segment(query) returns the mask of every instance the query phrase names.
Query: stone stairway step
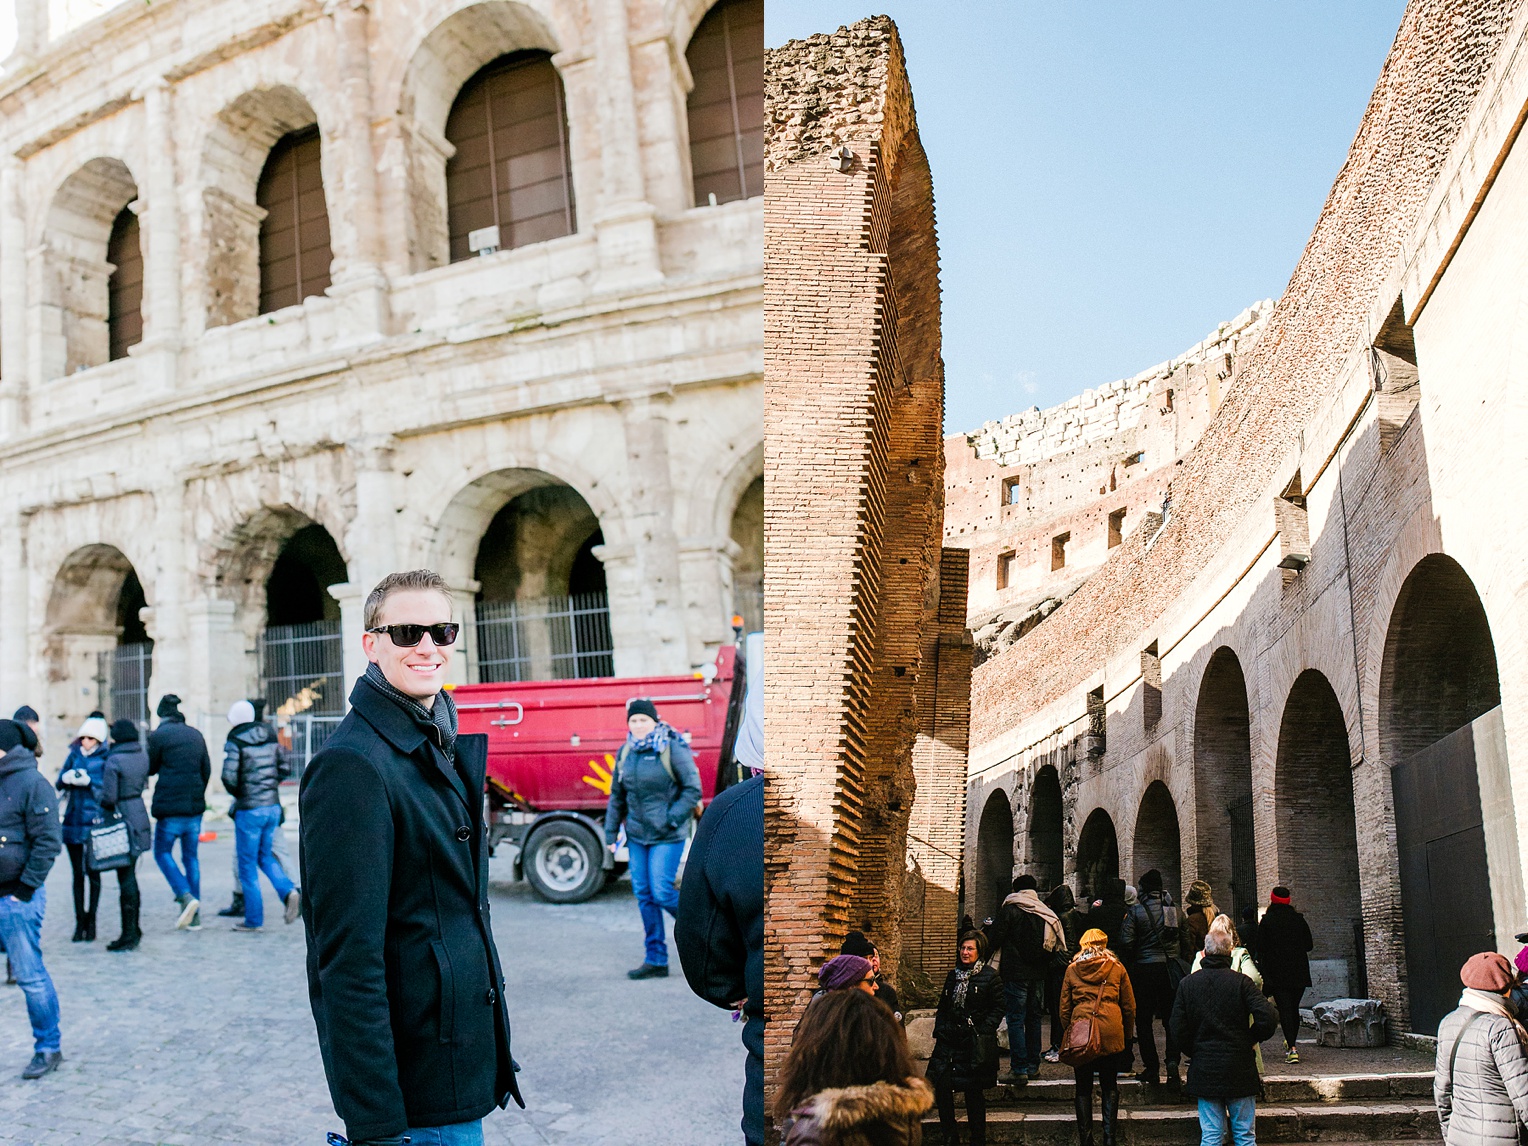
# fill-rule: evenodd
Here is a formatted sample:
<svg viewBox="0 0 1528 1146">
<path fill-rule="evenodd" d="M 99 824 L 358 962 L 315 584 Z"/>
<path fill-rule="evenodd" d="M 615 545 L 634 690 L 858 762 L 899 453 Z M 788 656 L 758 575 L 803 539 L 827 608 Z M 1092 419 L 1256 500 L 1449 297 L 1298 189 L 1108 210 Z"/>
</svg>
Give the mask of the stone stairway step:
<svg viewBox="0 0 1528 1146">
<path fill-rule="evenodd" d="M 1255 1130 L 1261 1143 L 1338 1142 L 1353 1143 L 1436 1142 L 1441 1139 L 1435 1111 L 1430 1102 L 1393 1101 L 1382 1102 L 1297 1105 L 1278 1103 L 1259 1104 Z M 988 1142 L 996 1146 L 1069 1146 L 1076 1142 L 1076 1123 L 1069 1105 L 1037 1101 L 1032 1108 L 988 1110 L 987 1120 Z M 1197 1142 L 1199 1136 L 1197 1115 L 1191 1105 L 1122 1108 L 1118 1125 L 1119 1146 L 1166 1146 Z M 925 1119 L 925 1140 L 937 1143 L 937 1117 Z M 1095 1113 L 1095 1135 L 1099 1128 Z"/>
<path fill-rule="evenodd" d="M 1284 1104 L 1333 1103 L 1361 1100 L 1431 1099 L 1433 1078 L 1431 1072 L 1322 1076 L 1271 1075 L 1264 1079 L 1266 1102 Z M 1074 1081 L 1063 1078 L 1038 1078 L 1025 1085 L 1001 1085 L 986 1091 L 989 1109 L 1013 1107 L 1026 1108 L 1034 1102 L 1072 1102 L 1075 1091 Z M 1179 1104 L 1179 1097 L 1165 1085 L 1150 1085 L 1127 1077 L 1119 1081 L 1122 1107 L 1143 1106 L 1155 1104 Z"/>
</svg>

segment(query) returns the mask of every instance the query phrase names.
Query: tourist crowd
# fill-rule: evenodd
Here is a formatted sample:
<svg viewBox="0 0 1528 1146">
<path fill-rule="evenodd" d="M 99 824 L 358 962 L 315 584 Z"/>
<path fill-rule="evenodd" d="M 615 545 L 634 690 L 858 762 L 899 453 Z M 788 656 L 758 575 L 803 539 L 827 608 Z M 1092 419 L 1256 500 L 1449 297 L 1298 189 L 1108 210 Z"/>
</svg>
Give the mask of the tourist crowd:
<svg viewBox="0 0 1528 1146">
<path fill-rule="evenodd" d="M 56 1069 L 62 1059 L 58 996 L 42 955 L 41 930 L 46 910 L 45 881 L 59 853 L 66 850 L 71 868 L 76 943 L 95 942 L 103 873 L 116 873 L 121 933 L 105 946 L 112 952 L 133 952 L 142 940 L 142 896 L 137 877 L 138 858 L 151 851 L 174 897 L 173 928 L 195 930 L 202 928 L 198 850 L 212 765 L 203 735 L 185 722 L 178 697 L 167 693 L 157 705 L 158 725 L 148 734 L 132 719 L 107 720 L 101 712 L 91 712 L 69 744 L 56 782 L 50 784 L 40 771 L 39 715 L 28 705 L 0 724 L 0 944 L 6 955 L 7 981 L 22 990 L 33 1032 L 34 1054 L 22 1077 L 36 1079 Z M 292 761 L 272 726 L 259 717 L 260 702 L 243 700 L 231 707 L 221 780 L 233 800 L 235 896 L 220 915 L 237 917 L 234 930 L 259 932 L 264 924 L 258 873 L 264 872 L 284 903 L 286 924 L 299 916 L 302 896 L 292 881 L 281 830 L 280 782 L 292 774 Z M 151 777 L 157 777 L 149 806 L 143 798 Z"/>
</svg>

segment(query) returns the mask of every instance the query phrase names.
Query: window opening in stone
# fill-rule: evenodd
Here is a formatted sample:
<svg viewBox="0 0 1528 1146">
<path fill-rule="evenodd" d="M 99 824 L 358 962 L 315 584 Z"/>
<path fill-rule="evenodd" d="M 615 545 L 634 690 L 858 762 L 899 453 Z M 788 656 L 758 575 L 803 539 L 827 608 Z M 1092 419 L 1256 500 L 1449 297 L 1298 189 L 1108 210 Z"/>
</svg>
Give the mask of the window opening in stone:
<svg viewBox="0 0 1528 1146">
<path fill-rule="evenodd" d="M 1123 464 L 1128 467 L 1144 462 L 1144 451 L 1139 451 L 1123 458 Z"/>
<path fill-rule="evenodd" d="M 997 583 L 996 587 L 1000 590 L 1006 589 L 1014 583 L 1016 556 L 1015 552 L 1009 551 L 999 554 L 997 561 Z"/>
<path fill-rule="evenodd" d="M 1285 490 L 1274 502 L 1275 524 L 1279 536 L 1281 557 L 1278 567 L 1286 571 L 1285 584 L 1289 583 L 1295 575 L 1308 564 L 1310 559 L 1310 547 L 1306 499 L 1302 491 L 1301 476 L 1297 471 Z"/>
<path fill-rule="evenodd" d="M 1127 513 L 1126 509 L 1122 508 L 1110 513 L 1108 517 L 1108 529 L 1107 544 L 1110 549 L 1119 546 L 1122 542 L 1124 525 Z"/>
<path fill-rule="evenodd" d="M 1003 479 L 1001 488 L 1002 492 L 1001 500 L 1003 505 L 1018 505 L 1022 498 L 1022 477 L 1010 477 Z"/>
<path fill-rule="evenodd" d="M 1420 385 L 1413 328 L 1406 323 L 1402 299 L 1398 296 L 1371 347 L 1371 367 L 1382 451 L 1389 451 L 1420 401 Z"/>
<path fill-rule="evenodd" d="M 1157 641 L 1153 641 L 1142 651 L 1141 660 L 1143 711 L 1143 726 L 1148 733 L 1155 728 L 1160 721 L 1162 713 L 1162 673 Z"/>
<path fill-rule="evenodd" d="M 143 327 L 141 311 L 143 288 L 143 274 L 138 217 L 131 209 L 123 208 L 114 221 L 108 243 L 107 260 L 114 268 L 108 278 L 108 306 L 109 360 L 116 360 L 126 356 L 130 347 L 141 341 Z"/>
<path fill-rule="evenodd" d="M 763 194 L 764 86 L 763 82 L 764 0 L 723 0 L 709 10 L 691 38 L 686 57 L 694 84 L 688 98 L 688 119 L 695 205 L 720 204 Z"/>
<path fill-rule="evenodd" d="M 513 52 L 481 68 L 462 88 L 446 122 L 445 137 L 457 149 L 446 166 L 450 259 L 454 262 L 474 256 L 468 242 L 471 231 L 497 227 L 499 248 L 511 249 L 575 233 L 576 220 L 564 93 L 561 78 L 545 50 Z"/>
<path fill-rule="evenodd" d="M 1070 540 L 1070 535 L 1069 531 L 1056 536 L 1052 540 L 1052 560 L 1051 567 L 1052 571 L 1058 570 L 1064 567 L 1066 563 L 1066 547 Z"/>
<path fill-rule="evenodd" d="M 479 680 L 487 682 L 613 676 L 613 648 L 605 568 L 593 550 L 605 543 L 598 519 L 582 497 L 568 485 L 550 484 L 533 488 L 509 500 L 493 517 L 479 542 L 473 576 L 480 586 L 475 607 Z"/>
<path fill-rule="evenodd" d="M 1107 718 L 1107 709 L 1102 686 L 1089 691 L 1087 698 L 1088 736 L 1089 741 L 1088 754 L 1095 757 L 1102 756 L 1106 750 Z"/>
<path fill-rule="evenodd" d="M 323 293 L 330 284 L 330 233 L 321 167 L 322 143 L 317 126 L 285 135 L 272 147 L 257 185 L 256 204 L 266 213 L 260 225 L 260 313 L 270 313 L 302 302 L 305 298 Z"/>
</svg>

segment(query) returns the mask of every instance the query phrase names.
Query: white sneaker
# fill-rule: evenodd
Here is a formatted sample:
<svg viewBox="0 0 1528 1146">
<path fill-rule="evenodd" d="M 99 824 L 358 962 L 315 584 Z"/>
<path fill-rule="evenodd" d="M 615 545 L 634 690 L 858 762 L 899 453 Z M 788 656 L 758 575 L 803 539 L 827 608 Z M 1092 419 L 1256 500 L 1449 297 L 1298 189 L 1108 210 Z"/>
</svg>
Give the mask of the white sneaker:
<svg viewBox="0 0 1528 1146">
<path fill-rule="evenodd" d="M 284 919 L 286 924 L 290 925 L 299 917 L 301 910 L 301 900 L 300 891 L 294 888 L 286 898 Z"/>
<path fill-rule="evenodd" d="M 199 907 L 199 901 L 195 897 L 187 896 L 175 925 L 176 929 L 186 929 L 190 926 L 193 919 L 197 914 Z"/>
</svg>

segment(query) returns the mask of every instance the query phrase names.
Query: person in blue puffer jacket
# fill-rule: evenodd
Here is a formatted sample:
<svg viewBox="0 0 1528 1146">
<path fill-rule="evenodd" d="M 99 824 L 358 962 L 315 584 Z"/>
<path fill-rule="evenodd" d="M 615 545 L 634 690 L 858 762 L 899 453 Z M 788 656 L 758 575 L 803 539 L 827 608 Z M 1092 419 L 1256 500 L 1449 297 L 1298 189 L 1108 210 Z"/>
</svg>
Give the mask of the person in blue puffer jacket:
<svg viewBox="0 0 1528 1146">
<path fill-rule="evenodd" d="M 699 776 L 689 746 L 679 732 L 660 720 L 655 706 L 650 699 L 636 698 L 627 703 L 628 735 L 615 763 L 604 825 L 607 846 L 614 852 L 621 824 L 625 823 L 633 889 L 644 926 L 645 953 L 643 964 L 627 973 L 632 980 L 668 976 L 668 950 L 663 912 L 677 916 L 679 898 L 674 882 L 702 791 Z"/>
<path fill-rule="evenodd" d="M 96 915 L 101 894 L 100 872 L 87 871 L 85 854 L 91 828 L 103 822 L 103 813 L 93 791 L 102 784 L 108 751 L 109 730 L 103 715 L 97 710 L 84 721 L 70 746 L 67 758 L 56 784 L 57 789 L 68 797 L 62 825 L 62 838 L 70 859 L 73 877 L 73 900 L 76 918 L 73 942 L 90 942 L 96 939 Z M 86 891 L 87 881 L 89 890 L 87 907 Z"/>
</svg>

